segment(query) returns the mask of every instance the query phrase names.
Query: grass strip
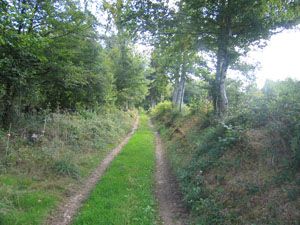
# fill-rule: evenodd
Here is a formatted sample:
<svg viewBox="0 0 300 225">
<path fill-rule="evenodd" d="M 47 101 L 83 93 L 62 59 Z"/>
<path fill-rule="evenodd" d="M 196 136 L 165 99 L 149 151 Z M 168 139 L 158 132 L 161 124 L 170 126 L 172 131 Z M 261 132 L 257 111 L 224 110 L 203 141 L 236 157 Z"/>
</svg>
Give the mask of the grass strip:
<svg viewBox="0 0 300 225">
<path fill-rule="evenodd" d="M 156 224 L 156 205 L 153 191 L 154 183 L 155 157 L 155 150 L 154 134 L 150 129 L 148 123 L 148 116 L 142 115 L 140 119 L 140 126 L 132 138 L 113 162 L 106 173 L 102 178 L 95 188 L 77 216 L 74 220 L 74 225 L 86 225 L 90 224 L 105 225 L 152 225 Z"/>
</svg>

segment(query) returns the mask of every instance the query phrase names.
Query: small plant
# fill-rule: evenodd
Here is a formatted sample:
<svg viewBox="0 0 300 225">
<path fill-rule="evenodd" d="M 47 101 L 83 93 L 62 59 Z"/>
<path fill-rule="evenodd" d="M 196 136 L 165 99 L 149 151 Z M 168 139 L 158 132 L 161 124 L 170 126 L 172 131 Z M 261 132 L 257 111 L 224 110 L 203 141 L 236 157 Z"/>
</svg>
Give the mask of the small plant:
<svg viewBox="0 0 300 225">
<path fill-rule="evenodd" d="M 254 195 L 260 192 L 261 190 L 261 188 L 257 185 L 252 183 L 249 183 L 245 184 L 245 186 L 246 190 L 249 195 Z"/>
<path fill-rule="evenodd" d="M 78 179 L 80 175 L 78 167 L 74 164 L 72 163 L 68 160 L 60 160 L 56 162 L 55 161 L 53 168 L 54 171 L 59 175 L 65 176 L 69 176 L 75 179 Z"/>
<path fill-rule="evenodd" d="M 295 201 L 299 198 L 300 194 L 300 192 L 299 188 L 290 188 L 292 189 L 288 189 L 287 192 L 287 196 L 290 201 Z"/>
<path fill-rule="evenodd" d="M 198 220 L 197 224 L 199 225 L 214 224 L 224 224 L 225 219 L 221 212 L 222 208 L 221 206 L 212 199 L 211 198 L 207 198 L 205 199 L 201 199 L 195 204 L 195 208 L 194 210 L 199 214 L 197 215 L 201 215 Z"/>
<path fill-rule="evenodd" d="M 9 213 L 9 209 L 10 211 L 13 207 L 13 206 L 12 202 L 8 199 L 4 197 L 4 198 L 1 199 L 0 206 L 0 222 L 1 220 L 1 215 L 5 215 Z M 1 221 L 0 223 L 1 225 Z"/>
</svg>

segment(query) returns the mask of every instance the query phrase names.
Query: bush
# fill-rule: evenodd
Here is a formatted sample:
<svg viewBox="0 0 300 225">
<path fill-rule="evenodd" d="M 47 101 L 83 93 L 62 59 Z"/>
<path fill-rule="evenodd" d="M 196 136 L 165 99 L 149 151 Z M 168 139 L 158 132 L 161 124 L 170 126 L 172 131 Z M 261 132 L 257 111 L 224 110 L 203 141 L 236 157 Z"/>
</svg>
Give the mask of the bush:
<svg viewBox="0 0 300 225">
<path fill-rule="evenodd" d="M 209 114 L 213 112 L 213 106 L 212 102 L 206 99 L 199 99 L 193 98 L 189 104 L 189 106 L 191 113 L 192 114 L 202 116 L 200 115 L 205 115 Z"/>
<path fill-rule="evenodd" d="M 168 101 L 163 101 L 165 102 L 161 102 L 154 107 L 151 111 L 150 115 L 155 119 L 163 120 L 162 118 L 166 116 L 168 114 L 172 112 L 173 108 L 172 102 Z"/>
<path fill-rule="evenodd" d="M 20 168 L 25 171 L 32 171 L 36 169 L 41 173 L 53 172 L 57 174 L 70 176 L 74 177 L 79 176 L 79 172 L 75 169 L 78 160 L 79 160 L 89 153 L 94 154 L 104 150 L 113 143 L 117 142 L 119 138 L 127 133 L 132 125 L 133 115 L 130 113 L 125 113 L 117 109 L 111 109 L 109 110 L 103 110 L 99 112 L 86 111 L 72 114 L 68 113 L 60 114 L 62 113 L 38 114 L 24 117 L 12 126 L 12 133 L 9 145 L 9 154 L 5 158 L 5 151 L 7 140 L 6 133 L 0 131 L 0 165 L 5 164 L 7 168 L 12 167 Z M 33 133 L 36 138 L 32 139 Z M 66 158 L 67 156 L 68 160 L 62 160 Z"/>
</svg>

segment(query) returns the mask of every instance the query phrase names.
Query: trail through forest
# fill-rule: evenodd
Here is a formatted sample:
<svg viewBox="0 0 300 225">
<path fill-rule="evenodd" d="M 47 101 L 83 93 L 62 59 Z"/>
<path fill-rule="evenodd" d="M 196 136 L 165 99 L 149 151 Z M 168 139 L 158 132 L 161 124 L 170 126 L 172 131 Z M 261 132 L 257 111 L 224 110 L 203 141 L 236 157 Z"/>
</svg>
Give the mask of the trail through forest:
<svg viewBox="0 0 300 225">
<path fill-rule="evenodd" d="M 158 205 L 157 214 L 156 218 L 159 218 L 163 225 L 188 225 L 188 213 L 182 201 L 182 196 L 179 190 L 178 184 L 167 160 L 166 157 L 159 134 L 156 132 L 155 140 L 155 154 L 156 158 L 155 173 L 155 195 Z M 92 190 L 96 189 L 96 184 L 102 177 L 108 167 L 114 159 L 121 151 L 125 146 L 129 145 L 129 141 L 132 137 L 138 127 L 139 119 L 136 119 L 131 132 L 126 137 L 101 163 L 82 186 L 64 202 L 60 206 L 45 223 L 47 225 L 67 225 L 73 222 L 81 224 L 82 223 L 74 220 L 76 215 L 83 204 L 87 199 L 91 197 L 90 194 Z M 146 140 L 140 138 L 142 148 L 139 147 L 139 152 L 143 152 L 146 144 L 145 141 L 151 141 L 151 138 Z M 92 210 L 102 210 L 99 208 L 105 207 L 105 203 L 104 206 L 94 205 Z M 111 218 L 113 224 L 120 225 L 121 218 L 113 221 L 113 218 Z M 153 129 L 150 129 L 146 122 L 146 125 L 149 133 L 153 136 Z M 133 151 L 131 157 L 135 158 L 139 155 Z M 96 221 L 89 222 L 84 219 L 84 223 L 91 224 Z M 130 192 L 140 192 L 138 189 L 134 189 Z M 144 175 L 141 171 L 137 177 L 144 176 Z M 112 165 L 109 171 L 114 170 L 115 166 Z M 131 180 L 136 175 L 130 174 Z M 119 207 L 111 202 L 116 209 Z M 154 143 L 151 151 L 154 152 Z M 146 205 L 151 205 L 151 202 L 147 202 Z M 110 195 L 110 193 L 103 193 L 106 195 Z M 102 198 L 100 195 L 95 198 Z M 118 159 L 126 163 L 123 159 Z M 155 216 L 153 221 L 149 223 L 149 225 L 155 220 Z M 128 175 L 124 174 L 122 175 L 126 177 Z M 120 218 L 124 216 L 119 214 Z M 112 177 L 108 179 L 116 179 Z M 101 181 L 100 186 L 103 186 Z M 139 160 L 143 160 L 140 157 Z M 144 122 L 143 121 L 145 127 L 145 120 Z M 114 194 L 118 195 L 117 192 Z"/>
<path fill-rule="evenodd" d="M 162 146 L 162 142 L 158 133 L 156 133 L 155 146 L 156 163 L 155 172 L 155 193 L 158 204 L 158 212 L 161 222 L 165 225 L 187 225 L 188 214 L 187 211 L 183 205 L 182 199 L 176 179 L 172 172 L 168 163 Z M 66 225 L 71 224 L 76 214 L 79 210 L 83 203 L 89 196 L 91 192 L 96 186 L 97 182 L 101 179 L 106 170 L 113 160 L 117 156 L 132 137 L 138 126 L 139 119 L 136 119 L 131 132 L 126 137 L 101 163 L 95 171 L 91 175 L 78 191 L 71 193 L 69 198 L 64 202 L 61 205 L 53 215 L 47 220 L 45 224 L 54 225 Z M 151 134 L 153 131 L 149 130 Z"/>
<path fill-rule="evenodd" d="M 264 63 L 265 56 L 254 57 L 266 46 L 279 38 L 283 47 L 293 39 L 289 34 L 297 35 L 300 27 L 300 0 L 262 1 L 252 0 L 229 1 L 181 0 L 166 1 L 116 0 L 99 1 L 77 0 L 0 0 L 0 225 L 95 225 L 127 225 L 228 224 L 300 224 L 300 77 L 291 73 L 286 80 L 266 80 L 263 87 L 256 82 L 256 72 L 258 81 L 265 80 L 265 75 L 287 77 L 289 66 L 281 65 L 282 69 L 274 74 L 259 74 L 257 64 Z M 149 123 L 149 115 L 163 136 L 161 140 Z M 133 125 L 133 129 L 117 148 L 111 149 L 129 132 Z M 295 60 L 294 51 L 281 52 Z M 139 120 L 134 122 L 134 113 L 141 111 Z"/>
<path fill-rule="evenodd" d="M 178 184 L 174 175 L 171 170 L 170 166 L 166 158 L 165 152 L 163 148 L 161 139 L 158 133 L 156 133 L 156 196 L 159 203 L 159 210 L 160 216 L 164 225 L 188 225 L 188 213 L 182 201 L 182 196 L 179 190 Z"/>
<path fill-rule="evenodd" d="M 128 142 L 136 130 L 138 126 L 139 122 L 138 116 L 134 123 L 131 131 L 116 148 L 113 149 L 100 164 L 81 187 L 65 201 L 59 206 L 58 210 L 53 213 L 52 214 L 45 223 L 47 225 L 67 225 L 71 223 L 73 218 L 78 210 L 89 195 L 91 191 L 95 186 L 105 172 L 108 167 L 115 157 L 120 153 L 123 148 Z"/>
</svg>

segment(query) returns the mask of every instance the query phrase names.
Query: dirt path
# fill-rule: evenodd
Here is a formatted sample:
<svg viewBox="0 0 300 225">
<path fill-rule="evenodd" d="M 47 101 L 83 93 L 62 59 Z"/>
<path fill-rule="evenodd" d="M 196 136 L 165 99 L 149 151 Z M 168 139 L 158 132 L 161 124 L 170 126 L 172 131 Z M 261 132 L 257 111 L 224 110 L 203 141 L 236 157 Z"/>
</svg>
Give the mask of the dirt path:
<svg viewBox="0 0 300 225">
<path fill-rule="evenodd" d="M 188 213 L 182 202 L 182 198 L 177 181 L 167 161 L 160 137 L 158 133 L 156 135 L 156 196 L 158 200 L 159 204 L 159 210 L 160 216 L 164 225 L 188 225 L 187 218 L 188 220 Z"/>
<path fill-rule="evenodd" d="M 114 158 L 119 154 L 122 149 L 127 143 L 131 137 L 134 133 L 138 126 L 138 117 L 133 126 L 132 130 L 118 146 L 110 152 L 91 175 L 87 179 L 84 184 L 80 187 L 76 193 L 68 198 L 65 202 L 60 205 L 58 210 L 55 212 L 56 214 L 51 216 L 45 223 L 45 225 L 67 225 L 71 223 L 73 218 L 78 210 L 81 206 L 84 200 L 86 200 L 89 194 L 94 187 L 100 179 Z"/>
</svg>

